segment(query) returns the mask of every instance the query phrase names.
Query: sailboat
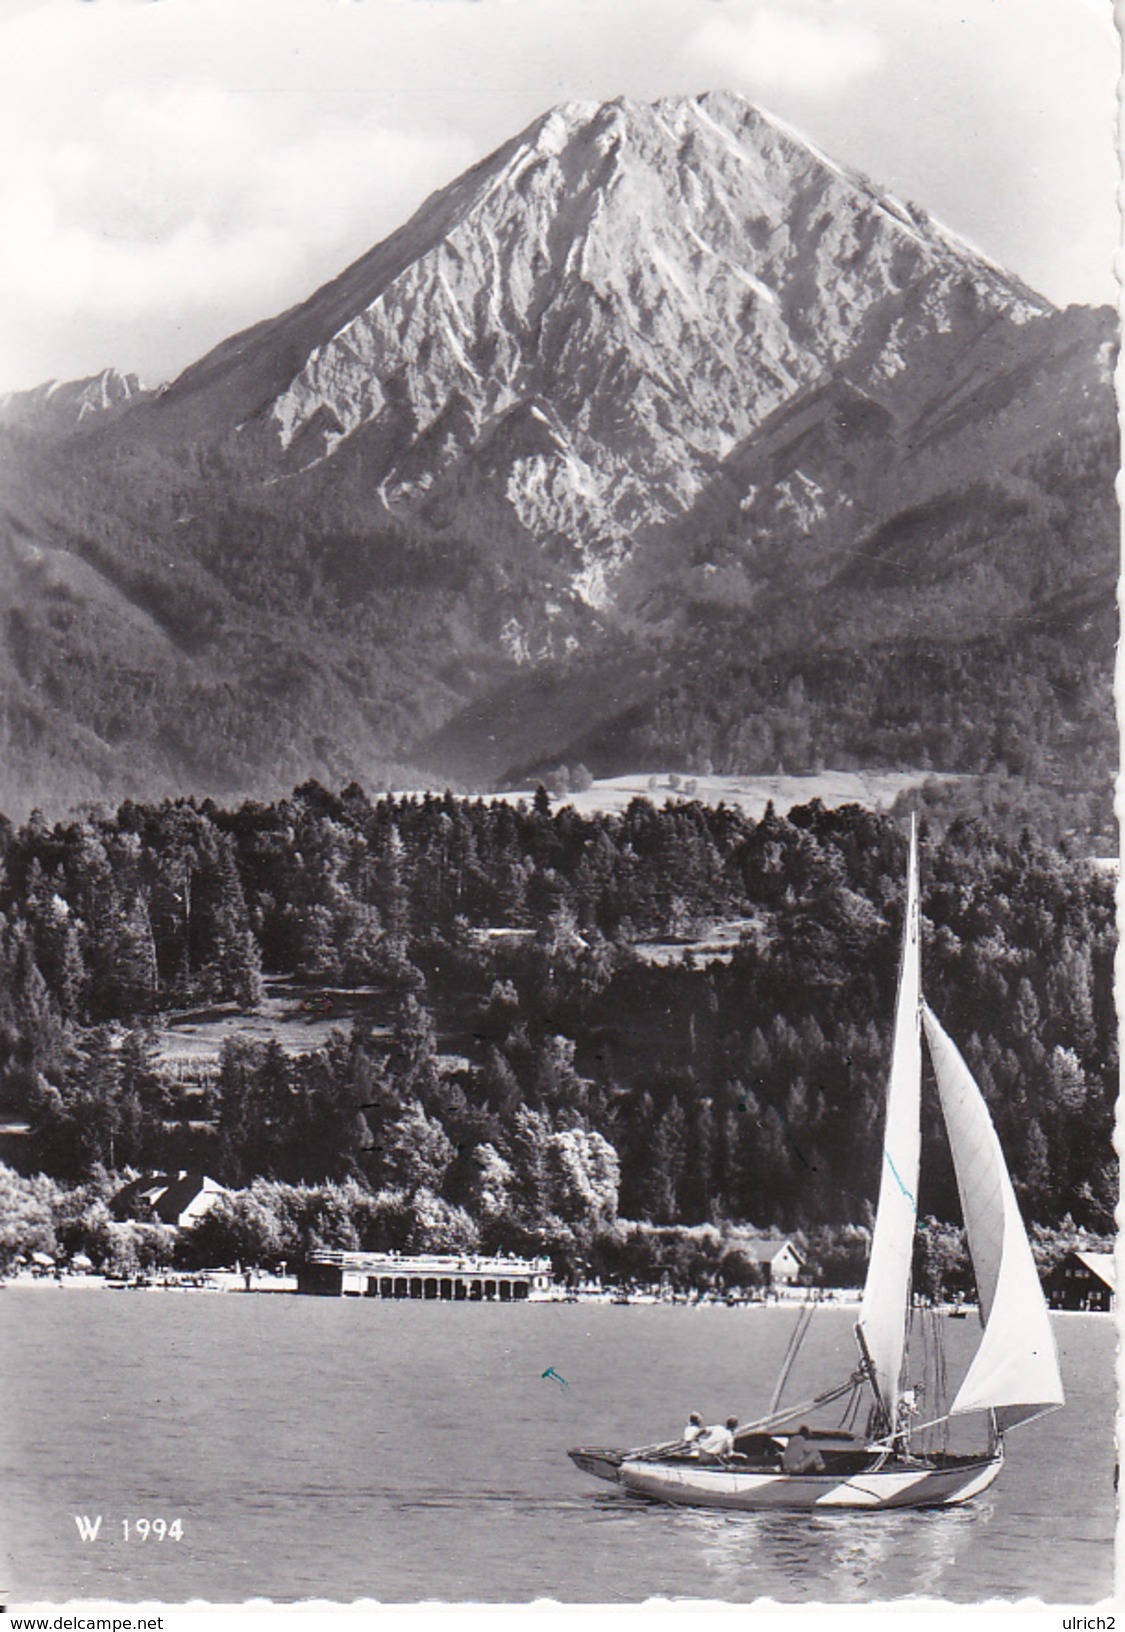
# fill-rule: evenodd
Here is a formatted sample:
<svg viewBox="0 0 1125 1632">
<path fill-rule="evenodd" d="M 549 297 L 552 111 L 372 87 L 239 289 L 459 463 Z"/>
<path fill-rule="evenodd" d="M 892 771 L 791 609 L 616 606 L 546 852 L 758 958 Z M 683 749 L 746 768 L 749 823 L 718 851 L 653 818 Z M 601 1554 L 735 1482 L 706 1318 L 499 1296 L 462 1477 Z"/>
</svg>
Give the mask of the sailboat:
<svg viewBox="0 0 1125 1632">
<path fill-rule="evenodd" d="M 770 1413 L 738 1429 L 727 1454 L 707 1455 L 682 1440 L 617 1451 L 580 1447 L 567 1453 L 578 1468 L 640 1497 L 676 1504 L 739 1510 L 846 1508 L 874 1510 L 962 1505 L 992 1485 L 1003 1464 L 1005 1432 L 1065 1404 L 1046 1304 L 1003 1154 L 987 1105 L 964 1060 L 922 996 L 917 838 L 911 822 L 907 895 L 876 1218 L 856 1334 L 859 1362 L 851 1376 L 795 1407 L 777 1408 L 785 1373 L 779 1381 Z M 946 1413 L 919 1422 L 916 1394 L 907 1384 L 907 1343 L 921 1142 L 922 1036 L 928 1047 L 951 1151 L 975 1278 L 982 1331 L 978 1349 Z M 926 1452 L 921 1431 L 972 1415 L 987 1443 L 976 1453 Z M 805 1429 L 803 1417 L 842 1399 L 853 1406 L 869 1394 L 867 1433 Z M 785 1454 L 800 1433 L 799 1456 Z"/>
</svg>

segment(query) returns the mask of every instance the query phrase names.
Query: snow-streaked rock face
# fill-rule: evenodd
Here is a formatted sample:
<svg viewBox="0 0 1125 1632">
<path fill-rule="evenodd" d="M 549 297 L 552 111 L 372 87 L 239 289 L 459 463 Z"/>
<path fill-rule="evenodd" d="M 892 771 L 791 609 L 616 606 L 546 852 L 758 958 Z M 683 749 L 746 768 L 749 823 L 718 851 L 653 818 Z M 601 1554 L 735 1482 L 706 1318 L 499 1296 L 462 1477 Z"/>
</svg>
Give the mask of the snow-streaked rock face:
<svg viewBox="0 0 1125 1632">
<path fill-rule="evenodd" d="M 689 508 L 714 466 L 796 393 L 835 369 L 872 394 L 909 368 L 915 350 L 950 335 L 959 349 L 996 321 L 1019 325 L 1050 308 L 925 217 L 827 158 L 785 125 L 729 93 L 655 103 L 573 104 L 556 109 L 457 185 L 458 196 L 437 195 L 408 226 L 417 251 L 369 298 L 367 261 L 336 282 L 333 309 L 351 314 L 317 345 L 267 410 L 279 450 L 297 470 L 344 455 L 358 432 L 385 431 L 379 492 L 390 507 L 416 505 L 517 405 L 539 403 L 552 428 L 551 444 L 492 473 L 517 524 L 542 545 L 569 538 L 583 549 L 570 588 L 593 605 L 604 606 L 638 535 Z M 783 498 L 798 521 L 819 509 L 822 497 L 800 481 Z M 428 439 L 428 482 L 420 483 L 414 458 L 398 459 L 421 439 Z M 454 400 L 462 407 L 457 432 L 431 440 Z"/>
<path fill-rule="evenodd" d="M 644 103 L 572 104 L 557 108 L 428 201 L 407 224 L 299 307 L 226 342 L 184 374 L 148 412 L 178 442 L 233 438 L 240 467 L 265 482 L 342 493 L 384 519 L 521 561 L 520 639 L 499 636 L 508 608 L 497 608 L 493 639 L 526 659 L 574 635 L 545 612 L 549 597 L 583 624 L 644 600 L 646 574 L 667 572 L 674 546 L 760 435 L 770 439 L 793 406 L 834 380 L 890 421 L 892 436 L 946 397 L 956 404 L 983 348 L 1002 367 L 1018 361 L 1022 335 L 1058 320 L 1050 306 L 924 215 L 833 161 L 783 123 L 730 92 Z M 746 520 L 748 545 L 775 529 L 813 530 L 864 504 L 845 490 L 859 464 L 834 432 L 813 459 L 798 449 L 744 471 L 731 511 Z M 530 581 L 538 583 L 538 611 L 526 604 Z"/>
<path fill-rule="evenodd" d="M 53 381 L 30 390 L 0 395 L 0 421 L 35 429 L 46 429 L 63 434 L 126 407 L 147 393 L 136 375 L 107 368 L 95 376 L 68 382 Z"/>
<path fill-rule="evenodd" d="M 720 457 L 799 384 L 847 358 L 864 340 L 873 348 L 865 373 L 893 371 L 913 331 L 949 332 L 965 305 L 978 307 L 981 322 L 1000 314 L 1019 322 L 1046 307 L 919 215 L 830 163 L 778 123 L 731 95 L 558 109 L 531 130 L 495 172 L 486 172 L 457 222 L 315 351 L 272 408 L 283 445 L 327 408 L 338 429 L 325 436 L 324 454 L 377 415 L 385 405 L 382 381 L 400 379 L 420 432 L 438 417 L 452 390 L 471 394 L 483 421 L 531 394 L 547 395 L 567 427 L 587 440 L 605 429 L 607 392 L 642 444 L 660 429 L 660 413 L 674 391 L 687 456 Z M 896 308 L 876 341 L 867 320 L 889 300 Z"/>
</svg>

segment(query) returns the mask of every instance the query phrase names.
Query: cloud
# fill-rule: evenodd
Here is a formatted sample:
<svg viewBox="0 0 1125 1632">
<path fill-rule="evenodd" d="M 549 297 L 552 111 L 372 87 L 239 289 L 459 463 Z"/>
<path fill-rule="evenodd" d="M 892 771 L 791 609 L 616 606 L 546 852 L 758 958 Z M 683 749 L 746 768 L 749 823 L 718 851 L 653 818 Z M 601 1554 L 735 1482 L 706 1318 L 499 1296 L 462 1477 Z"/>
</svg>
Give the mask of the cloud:
<svg viewBox="0 0 1125 1632">
<path fill-rule="evenodd" d="M 818 96 L 833 95 L 880 68 L 886 60 L 886 47 L 877 34 L 855 24 L 833 19 L 823 13 L 812 14 L 765 5 L 744 24 L 719 15 L 711 17 L 687 42 L 687 54 L 709 69 L 736 76 L 752 88 Z"/>
<path fill-rule="evenodd" d="M 19 62 L 0 71 L 0 215 L 6 225 L 0 252 L 0 355 L 9 381 L 31 384 L 51 373 L 94 369 L 109 361 L 137 369 L 150 379 L 168 376 L 197 354 L 197 334 L 210 342 L 215 313 L 224 313 L 220 333 L 302 298 L 397 226 L 426 194 L 452 179 L 477 156 L 472 141 L 436 118 L 399 125 L 394 109 L 348 86 L 318 96 L 273 75 L 263 86 L 221 80 L 198 62 L 177 63 L 166 39 L 159 54 L 111 57 L 112 38 L 78 32 L 53 46 L 55 72 L 71 82 L 69 105 L 40 69 L 33 35 L 24 39 Z M 126 345 L 103 355 L 106 334 L 124 334 Z M 84 42 L 87 60 L 67 62 Z M 42 14 L 33 11 L 24 21 L 42 26 Z M 162 327 L 167 341 L 152 343 Z"/>
<path fill-rule="evenodd" d="M 421 194 L 456 175 L 473 154 L 464 139 L 451 134 L 407 134 L 360 120 L 283 136 L 257 106 L 211 84 L 184 82 L 157 90 L 132 87 L 106 97 L 99 127 L 37 148 L 0 182 L 0 208 L 18 253 L 0 264 L 0 296 L 32 296 L 60 311 L 81 305 L 91 315 L 136 310 L 138 303 L 170 305 L 237 298 L 245 290 L 273 290 L 316 258 L 344 246 L 361 250 L 395 225 Z"/>
</svg>

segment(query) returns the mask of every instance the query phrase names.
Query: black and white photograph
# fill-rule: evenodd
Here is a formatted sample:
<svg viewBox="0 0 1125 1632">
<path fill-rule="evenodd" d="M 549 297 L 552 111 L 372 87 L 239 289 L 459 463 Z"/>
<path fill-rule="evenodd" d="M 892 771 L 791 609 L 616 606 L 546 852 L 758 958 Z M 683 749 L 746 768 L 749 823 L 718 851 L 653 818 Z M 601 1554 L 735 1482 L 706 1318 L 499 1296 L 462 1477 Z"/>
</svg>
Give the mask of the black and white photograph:
<svg viewBox="0 0 1125 1632">
<path fill-rule="evenodd" d="M 1115 1296 L 1118 509 L 1118 33 L 1110 0 L 3 0 L 0 55 L 0 1615 L 13 1626 L 176 1629 L 189 1606 L 743 1606 L 1045 1611 L 1044 1626 L 1111 1626 L 1118 1473 Z M 102 1605 L 132 1620 L 22 1619 L 25 1609 Z"/>
</svg>

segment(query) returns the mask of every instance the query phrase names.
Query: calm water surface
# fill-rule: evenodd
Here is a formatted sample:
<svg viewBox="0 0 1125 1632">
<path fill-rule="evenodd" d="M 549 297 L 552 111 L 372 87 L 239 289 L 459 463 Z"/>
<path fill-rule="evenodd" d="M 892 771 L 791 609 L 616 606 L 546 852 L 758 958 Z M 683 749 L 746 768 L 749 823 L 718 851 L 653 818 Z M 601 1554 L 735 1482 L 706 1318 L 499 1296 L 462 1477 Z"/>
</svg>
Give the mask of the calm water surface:
<svg viewBox="0 0 1125 1632">
<path fill-rule="evenodd" d="M 850 1603 L 922 1594 L 956 1602 L 1035 1596 L 1049 1603 L 1089 1604 L 1112 1591 L 1114 1322 L 1101 1315 L 1054 1316 L 1068 1408 L 1013 1434 L 999 1483 L 966 1509 L 898 1514 L 729 1515 L 642 1505 L 578 1473 L 564 1455 L 572 1443 L 637 1443 L 676 1433 L 690 1408 L 714 1417 L 765 1410 L 797 1310 L 550 1305 L 476 1306 L 317 1299 L 277 1295 L 128 1293 L 8 1287 L 0 1298 L 0 1366 L 5 1379 L 0 1464 L 4 1503 L 4 1587 L 16 1600 L 82 1598 L 237 1601 L 252 1598 L 636 1601 L 653 1595 Z M 787 1397 L 813 1392 L 852 1369 L 854 1310 L 820 1310 Z M 183 1541 L 124 1541 L 122 1519 L 182 1518 Z M 968 1361 L 976 1323 L 947 1323 L 951 1373 Z M 80 1542 L 73 1515 L 104 1516 L 98 1542 Z"/>
</svg>

